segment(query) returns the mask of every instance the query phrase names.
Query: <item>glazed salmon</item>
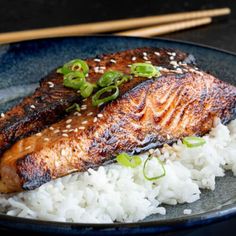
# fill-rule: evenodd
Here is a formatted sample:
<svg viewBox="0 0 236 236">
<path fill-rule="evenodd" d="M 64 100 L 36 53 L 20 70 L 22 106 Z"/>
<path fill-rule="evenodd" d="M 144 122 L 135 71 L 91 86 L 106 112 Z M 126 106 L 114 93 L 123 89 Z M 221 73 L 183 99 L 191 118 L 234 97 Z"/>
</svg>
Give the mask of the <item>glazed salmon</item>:
<svg viewBox="0 0 236 236">
<path fill-rule="evenodd" d="M 63 76 L 54 70 L 47 77 L 42 79 L 40 83 L 40 87 L 36 90 L 34 94 L 26 98 L 20 103 L 5 113 L 0 119 L 0 154 L 18 140 L 38 132 L 61 119 L 66 115 L 65 111 L 69 106 L 75 102 L 77 103 L 81 103 L 82 98 L 77 92 L 72 89 L 63 86 Z M 88 81 L 93 82 L 97 81 L 103 71 L 109 69 L 116 70 L 120 70 L 124 72 L 128 69 L 127 65 L 134 63 L 135 61 L 142 62 L 150 60 L 153 64 L 167 68 L 174 68 L 170 63 L 173 52 L 175 56 L 174 59 L 178 64 L 179 62 L 192 64 L 193 60 L 192 56 L 177 50 L 172 50 L 152 48 L 141 48 L 139 49 L 130 50 L 97 57 L 86 60 L 90 68 L 94 68 L 89 73 Z"/>
<path fill-rule="evenodd" d="M 212 128 L 215 117 L 221 118 L 222 122 L 226 123 L 235 117 L 236 99 L 236 88 L 206 73 L 186 67 L 183 73 L 175 72 L 163 73 L 160 77 L 140 82 L 130 88 L 124 87 L 119 98 L 100 109 L 92 106 L 90 98 L 83 102 L 81 115 L 78 111 L 39 133 L 23 139 L 17 142 L 2 156 L 0 164 L 0 192 L 13 192 L 34 189 L 51 180 L 76 171 L 85 171 L 89 168 L 95 168 L 107 162 L 113 160 L 116 155 L 122 152 L 133 153 L 140 153 L 151 148 L 160 147 L 166 143 L 170 144 L 183 137 L 193 135 L 202 136 Z M 134 78 L 138 82 L 140 78 Z"/>
</svg>

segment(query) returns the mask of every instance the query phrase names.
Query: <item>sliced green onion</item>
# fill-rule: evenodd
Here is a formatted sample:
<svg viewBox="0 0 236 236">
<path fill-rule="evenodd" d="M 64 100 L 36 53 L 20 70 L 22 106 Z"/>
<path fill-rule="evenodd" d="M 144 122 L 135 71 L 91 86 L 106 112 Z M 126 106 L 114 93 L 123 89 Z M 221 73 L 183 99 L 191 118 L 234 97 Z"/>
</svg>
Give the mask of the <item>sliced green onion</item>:
<svg viewBox="0 0 236 236">
<path fill-rule="evenodd" d="M 70 112 L 76 110 L 76 111 L 80 111 L 80 107 L 79 104 L 75 103 L 74 104 L 67 108 L 66 111 L 66 112 Z"/>
<path fill-rule="evenodd" d="M 159 158 L 153 157 L 150 155 L 145 161 L 143 167 L 143 174 L 146 180 L 153 181 L 157 180 L 165 176 L 166 175 L 166 171 L 164 165 L 160 160 Z M 163 172 L 159 175 L 152 177 L 147 176 L 146 171 L 148 162 L 152 159 L 153 158 L 154 158 L 158 161 L 161 166 Z"/>
<path fill-rule="evenodd" d="M 110 71 L 105 72 L 98 81 L 97 84 L 101 87 L 105 87 L 109 86 L 113 84 L 115 84 L 116 80 L 122 77 L 123 75 L 123 73 L 122 72 L 110 70 Z"/>
<path fill-rule="evenodd" d="M 135 168 L 135 167 L 139 166 L 142 162 L 141 158 L 138 156 L 130 156 L 126 153 L 123 153 L 119 154 L 116 158 L 117 162 L 121 165 L 127 167 Z"/>
<path fill-rule="evenodd" d="M 128 82 L 132 77 L 127 75 L 125 75 L 122 77 L 117 79 L 115 83 L 115 85 L 119 86 L 124 83 Z"/>
<path fill-rule="evenodd" d="M 111 101 L 115 99 L 119 96 L 119 90 L 118 86 L 116 86 L 112 85 L 114 86 L 109 86 L 101 89 L 95 93 L 92 97 L 92 102 L 93 106 L 99 106 L 107 102 Z M 106 97 L 102 98 L 100 98 L 103 94 L 107 93 L 111 93 L 114 89 L 115 90 L 112 94 Z"/>
<path fill-rule="evenodd" d="M 151 64 L 147 63 L 135 63 L 131 65 L 131 74 L 134 74 L 136 76 L 146 77 L 150 78 L 159 76 L 161 75 L 157 68 Z"/>
<path fill-rule="evenodd" d="M 65 75 L 71 72 L 81 72 L 84 76 L 84 77 L 88 74 L 89 70 L 89 68 L 86 62 L 80 59 L 74 59 L 63 65 L 63 67 L 59 68 L 57 71 L 57 73 L 63 73 L 61 74 Z"/>
<path fill-rule="evenodd" d="M 84 77 L 82 77 L 81 72 L 71 72 L 64 75 L 63 85 L 67 87 L 73 88 L 74 89 L 78 89 L 76 90 L 80 89 L 80 88 L 86 81 Z"/>
<path fill-rule="evenodd" d="M 206 142 L 203 138 L 194 136 L 191 136 L 183 138 L 183 144 L 187 145 L 186 146 L 191 148 L 192 147 L 198 147 L 204 145 Z"/>
<path fill-rule="evenodd" d="M 82 97 L 86 98 L 90 96 L 92 94 L 95 87 L 95 85 L 91 83 L 87 82 L 85 82 L 81 85 L 80 89 L 80 93 Z"/>
</svg>

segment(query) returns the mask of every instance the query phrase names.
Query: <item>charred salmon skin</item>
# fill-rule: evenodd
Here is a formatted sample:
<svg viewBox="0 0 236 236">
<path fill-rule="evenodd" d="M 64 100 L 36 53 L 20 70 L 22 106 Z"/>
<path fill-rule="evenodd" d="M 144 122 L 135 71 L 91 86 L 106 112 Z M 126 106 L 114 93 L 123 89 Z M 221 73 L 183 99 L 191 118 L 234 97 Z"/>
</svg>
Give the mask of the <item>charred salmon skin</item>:
<svg viewBox="0 0 236 236">
<path fill-rule="evenodd" d="M 75 102 L 80 103 L 82 99 L 77 92 L 72 89 L 63 86 L 63 76 L 53 71 L 47 77 L 42 79 L 40 83 L 40 87 L 31 96 L 27 97 L 20 103 L 5 113 L 3 117 L 0 117 L 0 154 L 18 140 L 31 135 L 40 131 L 63 118 L 65 115 L 65 109 Z M 94 68 L 89 73 L 88 81 L 92 82 L 97 81 L 103 71 L 108 69 L 126 71 L 128 65 L 136 61 L 143 62 L 147 60 L 156 65 L 168 68 L 174 67 L 170 64 L 171 60 L 171 53 L 174 53 L 176 63 L 186 63 L 191 64 L 193 60 L 192 56 L 177 50 L 172 50 L 152 48 L 138 48 L 140 49 L 129 50 L 102 56 L 86 60 L 90 68 Z"/>
<path fill-rule="evenodd" d="M 171 72 L 164 74 L 157 78 L 145 80 L 129 88 L 124 86 L 120 97 L 104 106 L 101 110 L 91 105 L 91 99 L 84 100 L 82 113 L 76 112 L 57 123 L 39 133 L 23 139 L 17 142 L 3 154 L 0 163 L 0 192 L 7 193 L 34 189 L 51 180 L 76 171 L 84 172 L 89 168 L 94 168 L 114 159 L 116 155 L 122 152 L 133 153 L 139 153 L 154 147 L 159 147 L 166 143 L 170 144 L 183 137 L 193 135 L 202 136 L 212 128 L 214 120 L 217 116 L 225 123 L 235 118 L 236 98 L 236 88 L 204 72 L 186 68 L 183 73 Z"/>
</svg>

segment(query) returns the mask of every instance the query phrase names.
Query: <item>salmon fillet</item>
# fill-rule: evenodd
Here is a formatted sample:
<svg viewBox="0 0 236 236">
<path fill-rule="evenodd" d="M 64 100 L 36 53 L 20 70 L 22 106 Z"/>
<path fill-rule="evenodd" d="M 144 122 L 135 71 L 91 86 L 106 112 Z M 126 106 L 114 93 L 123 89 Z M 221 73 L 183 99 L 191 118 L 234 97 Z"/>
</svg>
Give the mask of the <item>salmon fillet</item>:
<svg viewBox="0 0 236 236">
<path fill-rule="evenodd" d="M 119 98 L 100 109 L 92 106 L 90 99 L 84 100 L 82 114 L 76 113 L 71 115 L 41 132 L 16 142 L 10 149 L 5 152 L 0 161 L 0 192 L 13 192 L 34 189 L 51 180 L 76 171 L 85 171 L 89 168 L 94 168 L 114 159 L 117 154 L 124 152 L 132 154 L 139 153 L 154 147 L 160 147 L 166 143 L 170 144 L 183 137 L 193 135 L 202 136 L 212 128 L 215 117 L 221 118 L 222 122 L 226 123 L 235 117 L 236 99 L 236 88 L 206 73 L 185 67 L 184 73 L 169 72 L 154 80 L 149 79 L 129 88 L 122 88 L 122 94 Z M 133 81 L 138 80 L 142 78 L 134 78 Z"/>
<path fill-rule="evenodd" d="M 20 103 L 5 113 L 4 117 L 0 117 L 0 155 L 15 142 L 20 139 L 31 135 L 38 132 L 61 119 L 65 116 L 65 109 L 75 102 L 80 103 L 82 99 L 78 93 L 72 89 L 63 86 L 63 76 L 54 70 L 45 78 L 40 81 L 40 86 L 33 95 L 27 97 Z M 94 58 L 86 60 L 90 68 L 96 68 L 103 72 L 104 68 L 123 71 L 128 69 L 126 65 L 134 63 L 132 59 L 136 58 L 136 61 L 142 62 L 148 59 L 154 64 L 168 68 L 174 67 L 170 63 L 170 53 L 174 52 L 176 54 L 175 58 L 175 62 L 192 63 L 194 59 L 186 53 L 176 50 L 172 50 L 152 48 L 140 48 L 138 49 L 131 50 L 95 57 L 100 60 L 94 60 Z M 88 81 L 93 82 L 97 81 L 97 80 L 102 74 L 90 69 Z M 146 53 L 148 54 L 148 58 L 145 57 Z"/>
</svg>

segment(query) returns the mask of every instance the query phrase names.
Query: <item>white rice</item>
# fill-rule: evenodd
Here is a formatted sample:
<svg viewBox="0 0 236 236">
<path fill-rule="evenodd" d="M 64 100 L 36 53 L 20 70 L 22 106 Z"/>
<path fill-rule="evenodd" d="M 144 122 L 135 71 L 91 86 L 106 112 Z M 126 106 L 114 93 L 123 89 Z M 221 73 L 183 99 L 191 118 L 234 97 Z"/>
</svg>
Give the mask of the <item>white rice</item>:
<svg viewBox="0 0 236 236">
<path fill-rule="evenodd" d="M 102 223 L 107 223 L 116 221 L 123 222 L 132 222 L 141 220 L 152 214 L 166 214 L 166 209 L 160 205 L 163 203 L 174 205 L 181 203 L 192 203 L 200 198 L 200 188 L 214 190 L 216 177 L 224 176 L 225 170 L 231 170 L 236 176 L 236 119 L 227 126 L 223 126 L 218 120 L 209 135 L 203 136 L 207 143 L 200 147 L 192 148 L 188 148 L 179 141 L 171 147 L 167 146 L 155 151 L 156 155 L 165 162 L 166 175 L 162 178 L 154 182 L 148 181 L 143 177 L 142 166 L 133 169 L 114 164 L 105 167 L 101 167 L 96 171 L 91 169 L 87 172 L 73 174 L 50 182 L 35 190 L 14 195 L 0 195 L 0 211 L 9 215 L 46 220 L 69 222 Z M 160 165 L 157 160 L 152 159 L 147 171 L 150 176 L 154 174 L 160 169 Z M 185 209 L 184 214 L 191 214 L 191 209 Z M 148 153 L 142 155 L 143 160 L 147 158 Z"/>
</svg>

